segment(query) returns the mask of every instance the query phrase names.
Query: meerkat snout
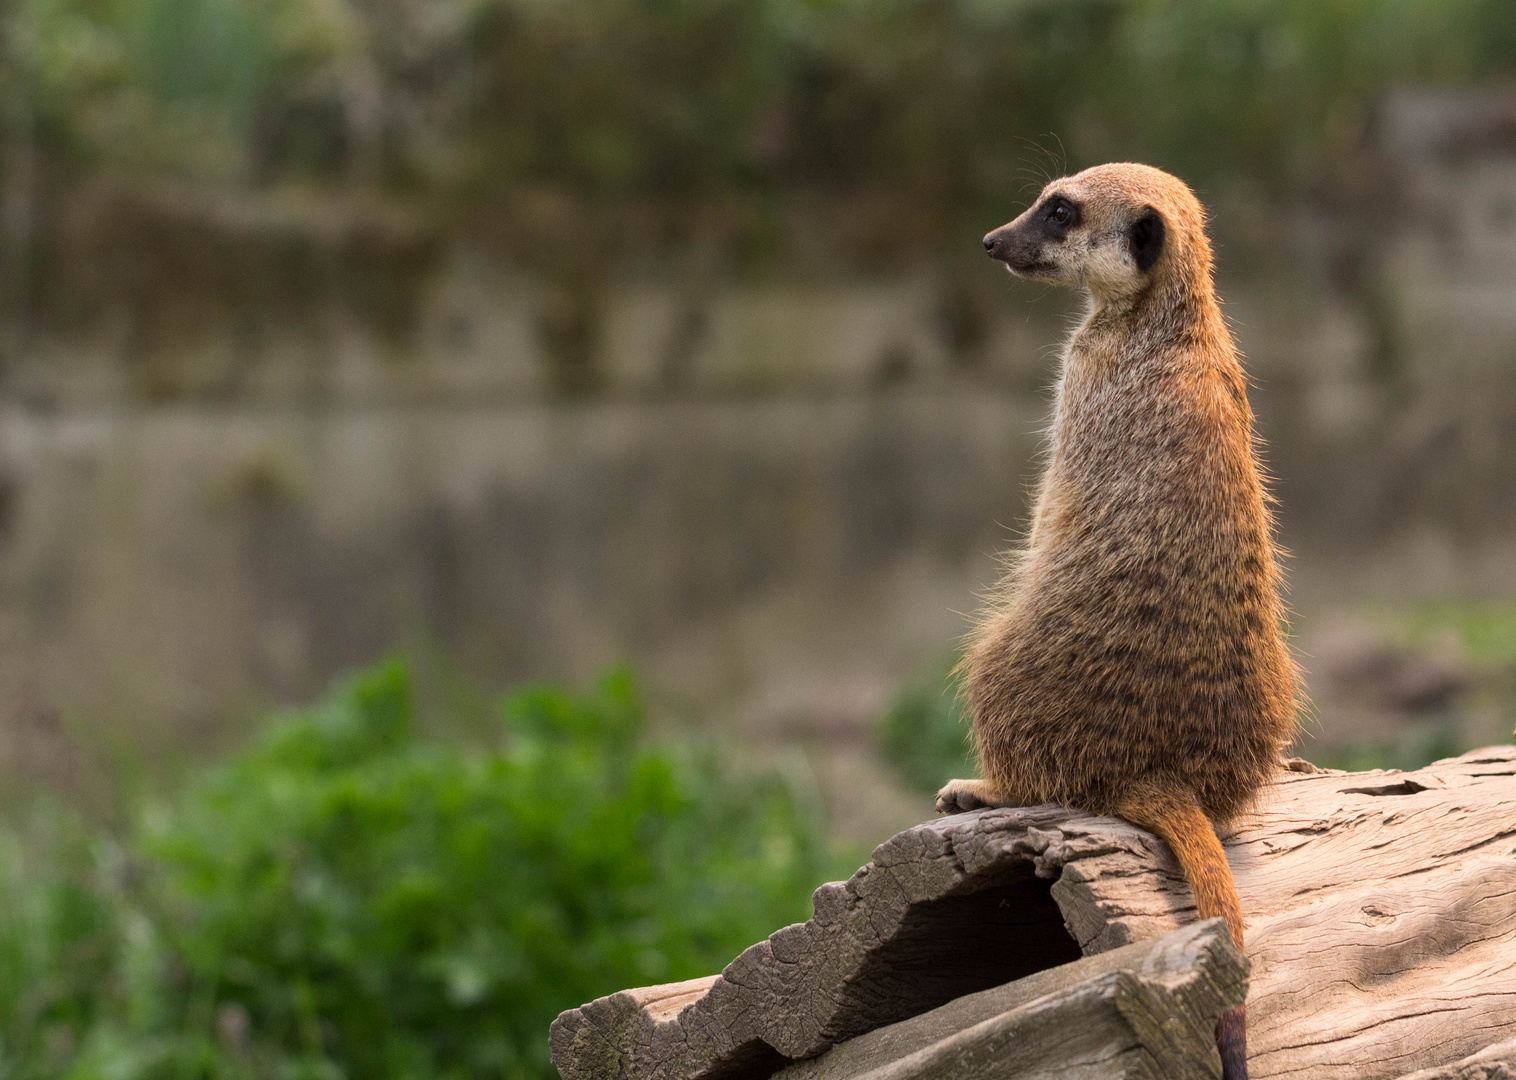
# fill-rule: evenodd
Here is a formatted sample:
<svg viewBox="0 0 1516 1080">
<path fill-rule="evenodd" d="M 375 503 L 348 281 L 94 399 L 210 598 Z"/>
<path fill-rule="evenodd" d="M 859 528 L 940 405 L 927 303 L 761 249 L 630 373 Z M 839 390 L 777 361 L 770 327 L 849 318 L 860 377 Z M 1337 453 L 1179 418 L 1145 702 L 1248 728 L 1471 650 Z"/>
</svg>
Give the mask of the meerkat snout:
<svg viewBox="0 0 1516 1080">
<path fill-rule="evenodd" d="M 1060 280 L 1064 266 L 1069 260 L 1065 249 L 1070 238 L 1081 227 L 1082 215 L 1078 204 L 1058 193 L 1053 193 L 1010 223 L 986 235 L 983 242 L 988 255 L 1005 263 L 1011 272 L 1021 277 Z"/>
</svg>

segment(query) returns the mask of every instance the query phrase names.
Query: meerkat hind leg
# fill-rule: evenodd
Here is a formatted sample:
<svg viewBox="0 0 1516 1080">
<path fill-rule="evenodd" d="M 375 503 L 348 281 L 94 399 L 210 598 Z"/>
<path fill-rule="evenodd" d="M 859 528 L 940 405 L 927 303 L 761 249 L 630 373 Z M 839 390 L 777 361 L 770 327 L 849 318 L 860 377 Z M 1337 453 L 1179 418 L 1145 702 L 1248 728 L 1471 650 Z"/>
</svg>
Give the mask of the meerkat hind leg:
<svg viewBox="0 0 1516 1080">
<path fill-rule="evenodd" d="M 950 781 L 939 790 L 936 799 L 936 811 L 940 814 L 960 813 L 979 809 L 1022 805 L 1022 802 L 995 788 L 989 781 L 982 779 L 955 779 Z"/>
</svg>

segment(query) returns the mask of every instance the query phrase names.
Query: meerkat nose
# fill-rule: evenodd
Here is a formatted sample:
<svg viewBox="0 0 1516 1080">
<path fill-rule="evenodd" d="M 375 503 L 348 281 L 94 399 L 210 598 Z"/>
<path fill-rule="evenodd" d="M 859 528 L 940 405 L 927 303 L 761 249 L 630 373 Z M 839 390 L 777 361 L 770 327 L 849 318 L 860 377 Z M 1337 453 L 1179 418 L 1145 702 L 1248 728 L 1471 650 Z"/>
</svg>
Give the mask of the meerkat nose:
<svg viewBox="0 0 1516 1080">
<path fill-rule="evenodd" d="M 983 245 L 986 253 L 992 256 L 994 255 L 995 243 L 994 233 L 990 233 L 985 236 L 983 240 Z"/>
</svg>

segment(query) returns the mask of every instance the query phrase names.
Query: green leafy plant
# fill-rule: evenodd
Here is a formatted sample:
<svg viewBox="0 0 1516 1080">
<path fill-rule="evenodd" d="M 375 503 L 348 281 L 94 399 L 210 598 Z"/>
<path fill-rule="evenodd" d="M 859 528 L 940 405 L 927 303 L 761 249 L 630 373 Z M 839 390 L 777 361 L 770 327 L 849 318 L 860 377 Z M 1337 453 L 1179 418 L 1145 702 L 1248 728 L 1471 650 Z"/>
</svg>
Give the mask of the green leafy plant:
<svg viewBox="0 0 1516 1080">
<path fill-rule="evenodd" d="M 119 966 L 131 922 L 122 896 L 122 851 L 118 845 L 93 833 L 78 817 L 50 802 L 37 807 L 24 824 L 0 836 L 0 1075 L 20 1080 L 61 1075 L 67 1070 L 87 1033 L 106 1020 L 115 1002 Z"/>
<path fill-rule="evenodd" d="M 903 688 L 881 721 L 879 732 L 880 744 L 886 758 L 901 777 L 914 788 L 933 794 L 948 779 L 961 776 L 972 776 L 976 767 L 969 740 L 970 729 L 955 671 L 955 656 L 939 662 Z"/>
<path fill-rule="evenodd" d="M 809 913 L 807 897 L 831 867 L 810 804 L 776 774 L 733 771 L 704 749 L 646 741 L 641 708 L 630 676 L 614 673 L 583 698 L 545 687 L 514 695 L 504 705 L 500 749 L 470 749 L 419 740 L 406 670 L 393 661 L 356 676 L 318 705 L 280 721 L 250 751 L 194 780 L 178 798 L 149 809 L 127 848 L 116 848 L 77 825 L 32 838 L 30 864 L 21 839 L 0 850 L 0 1065 L 6 1075 L 96 1077 L 551 1077 L 545 1035 L 560 1010 L 623 987 L 713 973 L 751 942 Z M 27 868 L 50 867 L 39 880 Z"/>
</svg>

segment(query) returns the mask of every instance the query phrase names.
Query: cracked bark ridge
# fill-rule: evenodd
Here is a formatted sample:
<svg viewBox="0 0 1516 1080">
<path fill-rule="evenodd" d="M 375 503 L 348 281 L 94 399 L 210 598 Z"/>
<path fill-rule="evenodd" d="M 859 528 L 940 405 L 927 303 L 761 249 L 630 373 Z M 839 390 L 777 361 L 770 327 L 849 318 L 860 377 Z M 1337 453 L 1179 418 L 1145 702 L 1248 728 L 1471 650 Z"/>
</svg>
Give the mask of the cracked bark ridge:
<svg viewBox="0 0 1516 1080">
<path fill-rule="evenodd" d="M 815 917 L 750 948 L 715 978 L 617 993 L 561 1015 L 551 1028 L 552 1054 L 565 1080 L 756 1080 L 844 1040 L 1061 963 L 1168 933 L 1195 920 L 1193 897 L 1163 843 L 1127 823 L 1050 806 L 981 811 L 929 821 L 891 838 L 849 882 L 825 885 L 815 894 Z M 1387 1080 L 1460 1061 L 1497 1041 L 1516 1021 L 1516 747 L 1496 746 L 1409 773 L 1282 770 L 1255 812 L 1225 839 L 1248 926 L 1251 1071 L 1256 1080 L 1269 1078 Z"/>
</svg>

